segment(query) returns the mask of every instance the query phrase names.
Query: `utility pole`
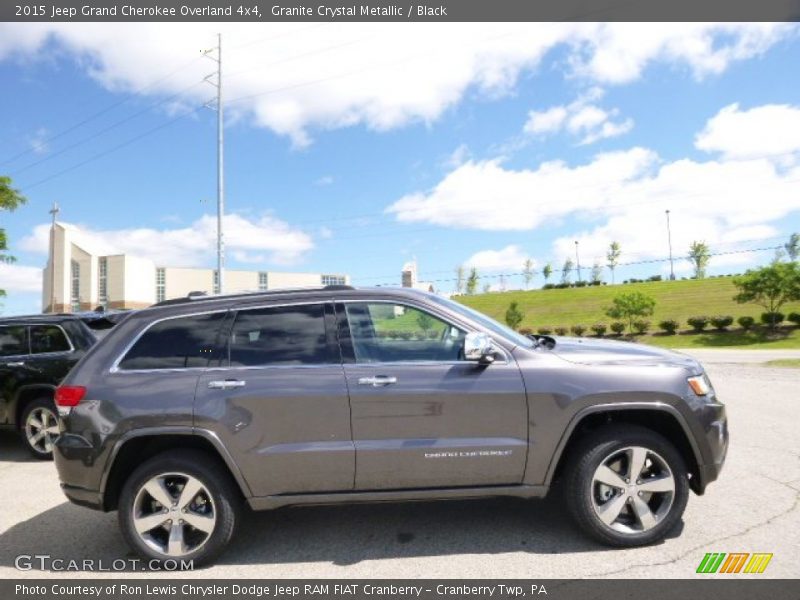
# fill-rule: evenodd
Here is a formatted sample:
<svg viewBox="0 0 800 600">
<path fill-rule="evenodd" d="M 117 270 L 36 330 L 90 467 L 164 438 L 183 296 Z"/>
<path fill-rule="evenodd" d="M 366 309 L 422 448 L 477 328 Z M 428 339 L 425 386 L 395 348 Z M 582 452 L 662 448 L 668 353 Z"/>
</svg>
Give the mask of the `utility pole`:
<svg viewBox="0 0 800 600">
<path fill-rule="evenodd" d="M 51 233 L 50 238 L 50 252 L 51 298 L 50 313 L 56 313 L 56 297 L 55 284 L 56 280 L 55 271 L 55 232 L 56 218 L 60 210 L 58 204 L 54 201 L 51 209 L 49 213 L 52 217 Z"/>
<path fill-rule="evenodd" d="M 205 81 L 216 87 L 217 93 L 215 108 L 217 112 L 217 265 L 218 293 L 224 293 L 224 282 L 225 256 L 223 223 L 224 219 L 224 122 L 222 72 L 222 47 L 221 34 L 218 34 L 218 47 L 205 51 L 204 55 L 217 63 L 217 71 L 205 77 Z M 216 49 L 216 58 L 210 55 Z M 216 83 L 210 79 L 216 75 Z"/>
<path fill-rule="evenodd" d="M 670 210 L 668 209 L 664 212 L 666 212 L 667 227 L 668 237 L 669 252 L 670 268 L 670 280 L 675 280 L 672 249 L 671 240 L 670 217 Z"/>
<path fill-rule="evenodd" d="M 576 240 L 575 243 L 576 255 L 577 277 L 577 281 L 582 281 L 581 274 L 581 269 L 579 255 L 579 241 Z"/>
</svg>

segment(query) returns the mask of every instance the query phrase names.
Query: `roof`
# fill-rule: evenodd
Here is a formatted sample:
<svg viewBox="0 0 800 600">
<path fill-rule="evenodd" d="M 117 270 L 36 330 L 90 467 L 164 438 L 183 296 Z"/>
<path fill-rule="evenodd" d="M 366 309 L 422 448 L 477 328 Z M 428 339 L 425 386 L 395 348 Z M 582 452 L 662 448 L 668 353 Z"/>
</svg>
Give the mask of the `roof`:
<svg viewBox="0 0 800 600">
<path fill-rule="evenodd" d="M 5 317 L 0 317 L 0 324 L 19 322 L 33 323 L 42 322 L 44 323 L 49 322 L 69 320 L 79 320 L 86 322 L 105 319 L 112 323 L 116 322 L 128 314 L 134 311 L 112 311 L 102 312 L 90 311 L 88 312 L 64 313 L 44 313 L 29 315 L 17 315 Z"/>
</svg>

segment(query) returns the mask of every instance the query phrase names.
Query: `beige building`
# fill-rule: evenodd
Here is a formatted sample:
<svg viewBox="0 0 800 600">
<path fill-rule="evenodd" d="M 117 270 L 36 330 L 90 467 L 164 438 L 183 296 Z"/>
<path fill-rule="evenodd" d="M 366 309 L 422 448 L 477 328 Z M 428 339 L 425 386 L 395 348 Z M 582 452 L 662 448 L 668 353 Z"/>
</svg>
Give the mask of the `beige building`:
<svg viewBox="0 0 800 600">
<path fill-rule="evenodd" d="M 69 225 L 56 223 L 52 236 L 50 258 L 43 272 L 43 286 L 42 305 L 45 312 L 71 312 L 93 310 L 99 306 L 111 309 L 128 309 L 143 308 L 163 300 L 186 296 L 191 292 L 205 292 L 211 294 L 218 291 L 217 273 L 215 269 L 185 268 L 156 265 L 152 260 L 123 254 L 102 256 L 92 253 L 80 244 L 80 231 Z M 229 293 L 338 284 L 349 284 L 349 276 L 344 274 L 296 273 L 268 271 L 247 271 L 226 269 L 225 293 Z"/>
</svg>

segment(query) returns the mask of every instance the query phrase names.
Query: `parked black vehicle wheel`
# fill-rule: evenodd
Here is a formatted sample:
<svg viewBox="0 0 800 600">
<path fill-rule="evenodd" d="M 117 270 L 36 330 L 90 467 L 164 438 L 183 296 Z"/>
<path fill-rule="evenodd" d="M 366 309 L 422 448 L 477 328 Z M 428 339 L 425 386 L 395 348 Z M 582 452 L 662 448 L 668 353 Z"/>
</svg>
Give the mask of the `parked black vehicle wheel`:
<svg viewBox="0 0 800 600">
<path fill-rule="evenodd" d="M 676 448 L 660 435 L 646 428 L 630 425 L 619 425 L 605 428 L 590 435 L 573 452 L 565 474 L 564 490 L 569 511 L 582 530 L 601 543 L 619 547 L 632 547 L 650 544 L 661 540 L 679 523 L 687 502 L 689 486 L 685 462 Z"/>
<path fill-rule="evenodd" d="M 51 398 L 43 397 L 30 401 L 23 409 L 19 425 L 21 435 L 29 452 L 36 458 L 42 460 L 51 460 L 53 456 L 53 445 L 59 434 L 55 405 Z"/>
<path fill-rule="evenodd" d="M 130 476 L 122 487 L 118 513 L 119 522 L 124 536 L 131 547 L 148 560 L 192 561 L 194 566 L 212 561 L 226 547 L 232 536 L 239 517 L 240 497 L 227 472 L 207 453 L 190 450 L 181 450 L 157 455 L 139 466 Z"/>
</svg>

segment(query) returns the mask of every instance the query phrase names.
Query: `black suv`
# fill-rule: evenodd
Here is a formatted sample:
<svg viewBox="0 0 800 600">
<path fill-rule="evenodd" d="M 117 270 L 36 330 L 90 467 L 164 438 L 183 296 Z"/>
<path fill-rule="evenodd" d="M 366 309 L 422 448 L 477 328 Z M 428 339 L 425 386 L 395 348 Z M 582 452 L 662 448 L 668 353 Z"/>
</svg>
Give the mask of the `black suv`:
<svg viewBox="0 0 800 600">
<path fill-rule="evenodd" d="M 498 495 L 541 498 L 560 480 L 569 510 L 585 532 L 604 543 L 623 547 L 647 544 L 662 539 L 680 520 L 691 488 L 699 495 L 720 473 L 728 444 L 726 414 L 701 366 L 689 356 L 632 343 L 563 338 L 529 339 L 454 301 L 407 289 L 334 287 L 188 299 L 140 311 L 121 323 L 70 372 L 56 395 L 62 435 L 56 441 L 56 464 L 65 494 L 75 503 L 117 513 L 124 536 L 134 549 L 150 559 L 212 560 L 231 539 L 244 500 L 253 510 L 312 503 L 465 498 Z"/>
<path fill-rule="evenodd" d="M 19 430 L 34 458 L 51 459 L 53 443 L 58 434 L 54 396 L 56 387 L 72 367 L 98 339 L 106 331 L 119 319 L 120 313 L 84 313 L 26 316 L 0 319 L 0 427 Z"/>
</svg>

